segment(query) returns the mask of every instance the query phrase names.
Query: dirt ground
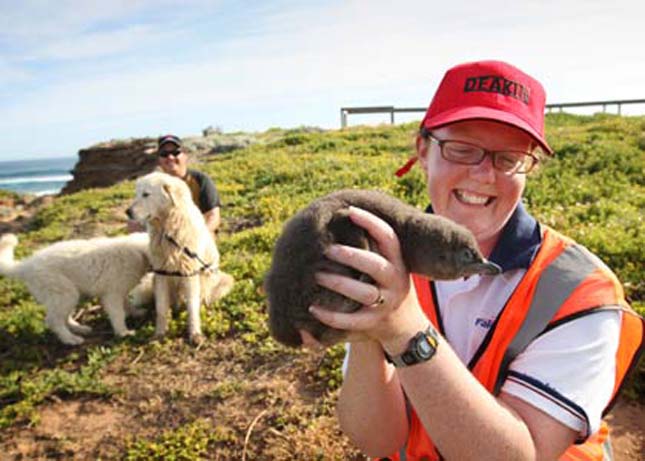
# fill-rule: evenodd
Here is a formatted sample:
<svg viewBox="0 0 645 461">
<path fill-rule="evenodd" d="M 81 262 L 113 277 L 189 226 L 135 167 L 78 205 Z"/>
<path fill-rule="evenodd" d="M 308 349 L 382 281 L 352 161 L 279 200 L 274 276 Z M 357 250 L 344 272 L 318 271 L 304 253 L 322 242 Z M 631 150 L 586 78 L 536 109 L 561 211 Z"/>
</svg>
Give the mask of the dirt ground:
<svg viewBox="0 0 645 461">
<path fill-rule="evenodd" d="M 645 460 L 645 405 L 640 405 L 633 403 L 623 401 L 618 403 L 608 416 L 607 419 L 611 429 L 611 438 L 615 461 L 641 461 Z"/>
<path fill-rule="evenodd" d="M 16 425 L 0 433 L 0 461 L 47 460 L 103 460 L 124 459 L 129 441 L 136 439 L 154 440 L 166 431 L 200 419 L 221 436 L 206 458 L 214 460 L 344 460 L 365 461 L 365 457 L 356 451 L 339 430 L 334 412 L 336 395 L 325 396 L 320 386 L 311 378 L 322 357 L 313 353 L 297 353 L 285 359 L 284 355 L 277 356 L 275 361 L 254 362 L 243 356 L 238 344 L 232 341 L 213 342 L 196 351 L 177 339 L 163 355 L 147 349 L 120 357 L 110 365 L 103 380 L 118 389 L 117 393 L 106 399 L 74 397 L 67 399 L 52 398 L 40 407 L 40 421 L 32 426 Z M 622 401 L 618 403 L 609 418 L 616 461 L 645 461 L 645 406 Z"/>
<path fill-rule="evenodd" d="M 117 405 L 99 401 L 54 402 L 43 409 L 41 422 L 37 427 L 14 430 L 11 439 L 3 443 L 0 458 L 9 460 L 96 459 L 93 455 L 100 453 L 108 459 L 117 459 L 119 455 L 118 447 L 123 444 L 124 433 L 142 431 L 141 422 L 137 423 Z M 608 418 L 612 428 L 612 443 L 615 461 L 645 461 L 645 406 L 624 403 L 618 405 Z M 328 426 L 335 426 L 335 421 L 327 420 Z M 98 448 L 98 444 L 105 445 L 103 449 Z M 79 447 L 82 441 L 84 448 Z"/>
<path fill-rule="evenodd" d="M 327 395 L 313 376 L 322 356 L 314 353 L 296 352 L 292 355 L 276 354 L 274 358 L 263 356 L 261 360 L 244 352 L 240 344 L 233 341 L 209 341 L 197 351 L 179 338 L 165 345 L 162 354 L 151 345 L 146 345 L 139 351 L 124 354 L 108 366 L 102 380 L 118 391 L 108 398 L 75 397 L 50 399 L 39 407 L 39 421 L 31 426 L 18 424 L 0 432 L 0 461 L 47 460 L 123 460 L 132 440 L 148 440 L 152 443 L 163 434 L 199 420 L 205 422 L 218 439 L 209 443 L 209 460 L 239 460 L 245 453 L 246 459 L 287 460 L 364 459 L 339 431 L 334 413 L 335 395 Z"/>
</svg>

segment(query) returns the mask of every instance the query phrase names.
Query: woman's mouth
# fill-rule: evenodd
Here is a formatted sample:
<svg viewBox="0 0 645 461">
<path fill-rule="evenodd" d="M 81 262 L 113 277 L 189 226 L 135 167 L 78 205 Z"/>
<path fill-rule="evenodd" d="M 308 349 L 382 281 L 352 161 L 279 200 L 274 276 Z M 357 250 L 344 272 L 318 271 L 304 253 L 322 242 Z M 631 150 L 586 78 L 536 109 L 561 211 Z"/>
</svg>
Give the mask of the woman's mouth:
<svg viewBox="0 0 645 461">
<path fill-rule="evenodd" d="M 484 195 L 463 190 L 459 189 L 455 189 L 453 193 L 457 200 L 461 203 L 472 206 L 488 206 L 496 198 L 489 195 Z"/>
</svg>

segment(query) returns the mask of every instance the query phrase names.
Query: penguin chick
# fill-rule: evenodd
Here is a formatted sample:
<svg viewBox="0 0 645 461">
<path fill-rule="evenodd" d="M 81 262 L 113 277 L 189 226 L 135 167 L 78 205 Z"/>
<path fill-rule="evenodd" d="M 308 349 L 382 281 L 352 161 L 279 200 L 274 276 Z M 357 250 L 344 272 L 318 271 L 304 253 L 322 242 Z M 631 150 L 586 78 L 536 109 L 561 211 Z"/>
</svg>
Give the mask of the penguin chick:
<svg viewBox="0 0 645 461">
<path fill-rule="evenodd" d="M 409 272 L 417 273 L 435 280 L 455 279 L 476 274 L 498 274 L 501 268 L 483 258 L 473 235 L 468 229 L 440 216 L 425 213 L 382 192 L 365 190 L 341 190 L 318 199 L 292 217 L 286 224 L 274 248 L 271 267 L 265 279 L 264 288 L 268 296 L 270 332 L 277 341 L 290 346 L 301 346 L 301 338 L 298 329 L 308 330 L 320 343 L 328 346 L 343 340 L 347 333 L 324 325 L 309 313 L 308 308 L 313 303 L 335 311 L 353 312 L 361 308 L 362 304 L 320 286 L 315 281 L 314 274 L 320 271 L 337 273 L 368 282 L 374 282 L 368 275 L 325 258 L 324 251 L 332 244 L 342 244 L 378 252 L 375 243 L 367 232 L 350 220 L 348 206 L 354 206 L 367 210 L 384 220 L 393 228 L 399 239 L 404 262 Z"/>
</svg>

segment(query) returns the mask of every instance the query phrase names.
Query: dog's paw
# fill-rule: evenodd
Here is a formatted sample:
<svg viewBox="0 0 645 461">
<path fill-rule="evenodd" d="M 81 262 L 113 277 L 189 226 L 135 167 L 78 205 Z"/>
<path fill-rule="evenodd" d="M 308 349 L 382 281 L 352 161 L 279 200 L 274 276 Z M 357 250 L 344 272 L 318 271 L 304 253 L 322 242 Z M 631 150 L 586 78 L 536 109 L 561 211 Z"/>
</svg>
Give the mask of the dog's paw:
<svg viewBox="0 0 645 461">
<path fill-rule="evenodd" d="M 204 343 L 205 339 L 204 335 L 201 333 L 193 333 L 189 335 L 189 342 L 194 346 L 199 346 Z"/>
<path fill-rule="evenodd" d="M 163 333 L 155 332 L 152 337 L 152 341 L 159 342 L 164 340 L 165 338 L 165 333 Z"/>
<path fill-rule="evenodd" d="M 72 346 L 80 345 L 84 343 L 84 339 L 81 337 L 73 334 L 69 334 L 63 339 L 62 337 L 61 340 L 62 342 L 67 345 Z"/>
<path fill-rule="evenodd" d="M 133 330 L 127 329 L 122 331 L 116 332 L 116 335 L 121 338 L 129 336 L 134 336 L 136 332 Z"/>
<path fill-rule="evenodd" d="M 87 335 L 91 334 L 93 330 L 90 326 L 78 324 L 70 324 L 69 327 L 74 333 L 82 335 Z"/>
</svg>

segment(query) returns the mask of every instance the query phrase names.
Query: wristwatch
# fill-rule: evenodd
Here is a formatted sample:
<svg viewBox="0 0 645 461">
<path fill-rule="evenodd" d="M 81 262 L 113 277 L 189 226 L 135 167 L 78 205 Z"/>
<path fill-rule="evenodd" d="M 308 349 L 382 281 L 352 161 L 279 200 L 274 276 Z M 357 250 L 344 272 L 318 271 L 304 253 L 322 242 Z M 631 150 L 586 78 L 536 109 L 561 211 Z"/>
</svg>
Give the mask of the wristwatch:
<svg viewBox="0 0 645 461">
<path fill-rule="evenodd" d="M 438 345 L 438 334 L 431 323 L 426 330 L 418 332 L 410 341 L 405 351 L 401 354 L 397 356 L 391 356 L 384 351 L 386 360 L 398 368 L 405 367 L 428 361 L 434 356 Z"/>
</svg>

